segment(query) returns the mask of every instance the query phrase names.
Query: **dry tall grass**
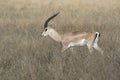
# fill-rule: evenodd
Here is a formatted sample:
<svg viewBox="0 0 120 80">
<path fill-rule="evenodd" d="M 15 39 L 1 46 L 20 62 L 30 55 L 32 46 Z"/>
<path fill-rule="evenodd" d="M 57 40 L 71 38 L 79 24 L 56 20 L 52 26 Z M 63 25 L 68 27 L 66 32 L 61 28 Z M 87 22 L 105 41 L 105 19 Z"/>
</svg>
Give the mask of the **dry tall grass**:
<svg viewBox="0 0 120 80">
<path fill-rule="evenodd" d="M 119 37 L 120 31 L 120 1 L 118 0 L 63 0 L 65 1 L 59 0 L 32 0 L 1 0 L 0 3 L 0 80 L 120 80 L 120 35 Z M 65 32 L 66 31 L 87 30 L 91 31 L 92 30 L 99 31 L 101 34 L 99 45 L 104 49 L 104 55 L 102 55 L 96 51 L 91 55 L 86 47 L 75 47 L 73 53 L 69 50 L 63 53 L 60 52 L 61 48 L 61 44 L 54 41 L 49 37 L 41 38 L 40 36 L 43 30 L 43 25 L 45 20 L 56 12 L 60 12 L 60 15 L 58 16 L 50 23 L 56 30 Z"/>
</svg>

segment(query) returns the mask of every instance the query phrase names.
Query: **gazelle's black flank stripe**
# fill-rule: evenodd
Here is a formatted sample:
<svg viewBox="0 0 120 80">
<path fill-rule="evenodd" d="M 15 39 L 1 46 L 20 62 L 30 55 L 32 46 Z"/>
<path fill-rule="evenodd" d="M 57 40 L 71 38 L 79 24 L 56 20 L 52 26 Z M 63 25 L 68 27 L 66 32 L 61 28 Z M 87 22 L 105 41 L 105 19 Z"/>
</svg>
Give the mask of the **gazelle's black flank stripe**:
<svg viewBox="0 0 120 80">
<path fill-rule="evenodd" d="M 59 14 L 59 12 L 55 14 L 47 19 L 44 25 L 44 29 L 45 28 L 48 26 L 49 21 L 55 17 Z"/>
</svg>

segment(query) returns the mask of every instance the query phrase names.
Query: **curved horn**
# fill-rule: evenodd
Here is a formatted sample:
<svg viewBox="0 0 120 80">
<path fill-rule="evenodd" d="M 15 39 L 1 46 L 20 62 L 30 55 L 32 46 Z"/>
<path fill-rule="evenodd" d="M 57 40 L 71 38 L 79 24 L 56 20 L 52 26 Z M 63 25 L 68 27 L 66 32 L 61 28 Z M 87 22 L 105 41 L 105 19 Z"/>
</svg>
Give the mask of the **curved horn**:
<svg viewBox="0 0 120 80">
<path fill-rule="evenodd" d="M 47 19 L 44 25 L 44 29 L 45 28 L 48 26 L 49 21 L 55 17 L 59 14 L 59 12 L 55 14 Z"/>
</svg>

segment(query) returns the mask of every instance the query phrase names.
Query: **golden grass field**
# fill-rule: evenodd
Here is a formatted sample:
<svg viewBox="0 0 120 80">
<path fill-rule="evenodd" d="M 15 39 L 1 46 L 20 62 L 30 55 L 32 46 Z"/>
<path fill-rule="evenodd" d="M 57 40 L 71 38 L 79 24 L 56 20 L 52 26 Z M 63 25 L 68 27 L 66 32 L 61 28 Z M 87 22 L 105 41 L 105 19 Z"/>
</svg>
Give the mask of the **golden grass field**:
<svg viewBox="0 0 120 80">
<path fill-rule="evenodd" d="M 0 0 L 0 80 L 120 80 L 120 1 L 118 0 L 63 0 L 65 1 L 59 0 Z M 51 21 L 49 25 L 52 25 L 58 32 L 60 31 L 64 32 L 69 31 L 79 31 L 77 30 L 86 31 L 91 31 L 95 30 L 101 33 L 99 44 L 104 51 L 104 53 L 102 56 L 98 51 L 94 51 L 91 55 L 86 47 L 74 47 L 73 53 L 69 49 L 62 53 L 61 52 L 61 48 L 62 48 L 61 44 L 54 41 L 49 37 L 40 37 L 43 30 L 43 26 L 46 19 L 50 16 L 58 12 L 61 12 L 55 19 Z"/>
</svg>

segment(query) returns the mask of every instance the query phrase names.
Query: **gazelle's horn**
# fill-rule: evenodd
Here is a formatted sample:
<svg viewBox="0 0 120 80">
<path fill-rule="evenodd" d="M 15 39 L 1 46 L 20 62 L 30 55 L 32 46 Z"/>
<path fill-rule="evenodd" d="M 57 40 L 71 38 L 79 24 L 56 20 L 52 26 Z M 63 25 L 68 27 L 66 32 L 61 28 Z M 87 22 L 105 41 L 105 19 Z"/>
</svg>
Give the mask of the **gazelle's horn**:
<svg viewBox="0 0 120 80">
<path fill-rule="evenodd" d="M 44 24 L 44 30 L 48 25 L 49 21 L 55 17 L 59 14 L 59 12 L 55 14 L 47 19 Z"/>
</svg>

